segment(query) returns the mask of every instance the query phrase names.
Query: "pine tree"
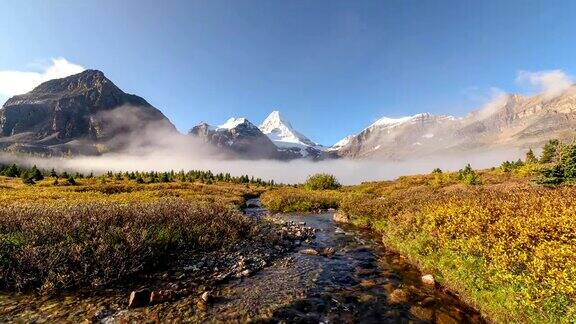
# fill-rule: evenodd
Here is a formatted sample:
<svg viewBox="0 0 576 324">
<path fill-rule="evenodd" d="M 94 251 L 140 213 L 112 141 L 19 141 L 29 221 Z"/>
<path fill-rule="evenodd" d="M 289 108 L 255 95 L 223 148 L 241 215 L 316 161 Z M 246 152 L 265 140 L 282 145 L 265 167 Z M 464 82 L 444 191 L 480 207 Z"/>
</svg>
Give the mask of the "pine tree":
<svg viewBox="0 0 576 324">
<path fill-rule="evenodd" d="M 75 185 L 77 184 L 73 176 L 71 175 L 66 179 L 68 180 L 66 180 L 69 185 Z"/>
<path fill-rule="evenodd" d="M 558 139 L 553 139 L 546 143 L 543 149 L 543 151 L 540 159 L 540 163 L 545 163 L 558 162 L 557 156 L 558 157 L 560 143 Z"/>
<path fill-rule="evenodd" d="M 538 161 L 532 149 L 530 148 L 526 154 L 525 159 L 525 163 L 528 164 L 533 164 L 538 162 Z"/>
<path fill-rule="evenodd" d="M 28 173 L 28 176 L 32 178 L 33 180 L 38 181 L 45 179 L 41 171 L 34 165 L 30 170 Z"/>
</svg>

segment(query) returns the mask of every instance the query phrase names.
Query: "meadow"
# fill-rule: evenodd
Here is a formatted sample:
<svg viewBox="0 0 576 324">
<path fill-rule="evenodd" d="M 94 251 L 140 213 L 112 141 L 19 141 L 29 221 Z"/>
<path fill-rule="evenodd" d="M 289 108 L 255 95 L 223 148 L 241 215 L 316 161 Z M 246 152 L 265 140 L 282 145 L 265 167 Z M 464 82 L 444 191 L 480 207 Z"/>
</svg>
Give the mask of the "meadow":
<svg viewBox="0 0 576 324">
<path fill-rule="evenodd" d="M 227 249 L 240 241 L 248 241 L 260 234 L 261 225 L 243 215 L 240 210 L 246 198 L 255 196 L 265 189 L 264 184 L 246 177 L 217 179 L 215 175 L 189 181 L 174 174 L 168 174 L 163 181 L 155 181 L 155 173 L 141 180 L 129 174 L 106 174 L 99 177 L 78 175 L 56 174 L 46 171 L 38 173 L 36 168 L 18 171 L 19 175 L 0 176 L 0 289 L 5 290 L 54 292 L 85 287 L 101 288 L 125 280 L 133 275 L 164 269 L 178 256 Z M 14 169 L 14 166 L 6 166 L 3 170 Z"/>
</svg>

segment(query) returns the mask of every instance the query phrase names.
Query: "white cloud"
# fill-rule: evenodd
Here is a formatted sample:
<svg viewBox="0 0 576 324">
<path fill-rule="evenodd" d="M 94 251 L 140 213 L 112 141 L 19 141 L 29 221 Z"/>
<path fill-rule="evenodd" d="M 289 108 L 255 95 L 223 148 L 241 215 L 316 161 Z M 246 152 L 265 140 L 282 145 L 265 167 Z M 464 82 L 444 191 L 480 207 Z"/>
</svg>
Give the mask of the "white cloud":
<svg viewBox="0 0 576 324">
<path fill-rule="evenodd" d="M 56 58 L 51 60 L 53 62 L 41 72 L 31 72 L 7 70 L 0 71 L 0 97 L 10 97 L 14 95 L 26 93 L 43 82 L 53 79 L 60 78 L 79 73 L 85 70 L 85 68 L 79 65 L 71 63 L 63 58 Z"/>
<path fill-rule="evenodd" d="M 529 71 L 519 71 L 516 81 L 521 84 L 527 83 L 538 88 L 539 92 L 543 95 L 545 99 L 552 99 L 560 95 L 570 87 L 574 82 L 575 79 L 561 70 L 548 70 L 546 71 L 531 72 Z"/>
<path fill-rule="evenodd" d="M 490 94 L 489 97 L 485 97 L 485 102 L 479 110 L 473 111 L 471 115 L 475 118 L 472 121 L 481 120 L 490 116 L 499 111 L 503 107 L 505 106 L 508 99 L 508 94 L 502 90 L 493 86 L 490 90 Z"/>
</svg>

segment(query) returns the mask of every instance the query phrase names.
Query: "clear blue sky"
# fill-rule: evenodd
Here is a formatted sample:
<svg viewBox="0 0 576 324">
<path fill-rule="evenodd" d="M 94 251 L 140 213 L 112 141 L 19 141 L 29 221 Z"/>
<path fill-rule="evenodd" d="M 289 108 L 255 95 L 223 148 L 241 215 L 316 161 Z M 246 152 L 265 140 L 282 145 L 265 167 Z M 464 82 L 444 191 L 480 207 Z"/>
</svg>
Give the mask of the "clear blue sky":
<svg viewBox="0 0 576 324">
<path fill-rule="evenodd" d="M 348 134 L 356 132 L 382 115 L 395 117 L 424 111 L 460 115 L 479 105 L 493 86 L 507 91 L 523 91 L 514 81 L 519 70 L 534 71 L 560 69 L 569 74 L 576 72 L 576 1 L 429 1 L 425 0 L 371 1 L 246 1 L 190 1 L 100 0 L 96 1 L 4 0 L 0 5 L 0 70 L 34 70 L 35 65 L 55 57 L 63 57 L 73 63 L 101 70 L 123 90 L 142 96 L 161 110 L 183 131 L 200 121 L 218 124 L 231 116 L 245 116 L 257 124 L 273 109 L 280 109 L 297 129 L 320 143 L 331 144 Z"/>
</svg>

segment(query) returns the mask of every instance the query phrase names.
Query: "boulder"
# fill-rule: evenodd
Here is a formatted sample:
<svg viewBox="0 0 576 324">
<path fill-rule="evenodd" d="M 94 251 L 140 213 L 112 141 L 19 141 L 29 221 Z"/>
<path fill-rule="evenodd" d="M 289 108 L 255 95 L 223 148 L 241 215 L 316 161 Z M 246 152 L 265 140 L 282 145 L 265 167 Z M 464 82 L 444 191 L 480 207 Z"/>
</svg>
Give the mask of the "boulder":
<svg viewBox="0 0 576 324">
<path fill-rule="evenodd" d="M 174 291 L 170 290 L 160 290 L 156 291 L 153 291 L 150 296 L 150 304 L 155 304 L 162 303 L 174 300 L 176 295 Z"/>
<path fill-rule="evenodd" d="M 129 300 L 128 306 L 129 308 L 133 308 L 147 306 L 150 302 L 151 293 L 149 289 L 142 289 L 140 290 L 132 291 L 130 295 Z"/>
<path fill-rule="evenodd" d="M 349 223 L 350 221 L 347 215 L 344 213 L 340 211 L 336 212 L 335 212 L 333 216 L 333 220 L 338 223 Z"/>
<path fill-rule="evenodd" d="M 388 296 L 388 300 L 390 304 L 400 304 L 407 303 L 409 299 L 409 294 L 407 291 L 400 289 L 396 289 Z"/>
<path fill-rule="evenodd" d="M 207 303 L 211 300 L 211 296 L 210 296 L 209 292 L 205 292 L 201 294 L 200 298 L 203 302 Z"/>
<path fill-rule="evenodd" d="M 298 251 L 302 254 L 309 255 L 318 255 L 318 252 L 315 250 L 310 248 L 309 249 L 305 249 Z"/>
</svg>

